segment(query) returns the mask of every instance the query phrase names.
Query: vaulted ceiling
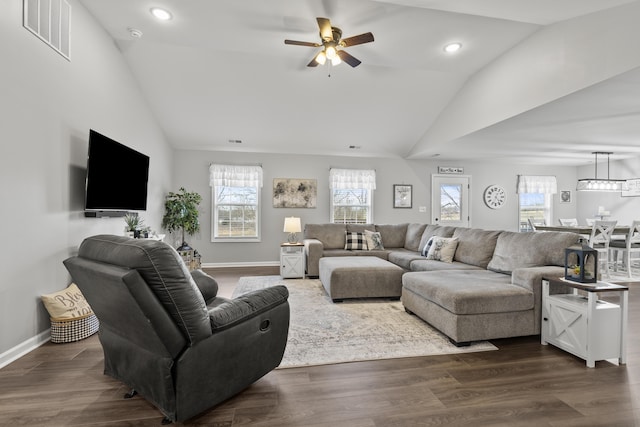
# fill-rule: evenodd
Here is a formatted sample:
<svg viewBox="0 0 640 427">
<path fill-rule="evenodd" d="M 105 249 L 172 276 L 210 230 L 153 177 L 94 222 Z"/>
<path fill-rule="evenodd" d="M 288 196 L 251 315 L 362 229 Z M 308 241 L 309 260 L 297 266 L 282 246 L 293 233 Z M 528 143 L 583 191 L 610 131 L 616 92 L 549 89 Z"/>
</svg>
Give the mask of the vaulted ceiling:
<svg viewBox="0 0 640 427">
<path fill-rule="evenodd" d="M 172 146 L 182 149 L 396 157 L 412 159 L 493 159 L 526 163 L 577 165 L 593 160 L 592 151 L 614 151 L 613 159 L 640 155 L 640 1 L 625 0 L 223 0 L 80 0 L 117 44 Z M 319 48 L 285 45 L 284 39 L 319 42 L 316 17 L 326 17 L 348 37 L 371 31 L 376 41 L 346 49 L 363 63 L 354 69 L 347 65 L 306 67 Z M 155 5 L 171 11 L 172 19 L 161 23 L 148 12 Z M 442 48 L 449 42 L 463 43 L 457 54 L 446 54 Z M 132 37 L 131 28 L 142 32 L 141 38 Z"/>
</svg>

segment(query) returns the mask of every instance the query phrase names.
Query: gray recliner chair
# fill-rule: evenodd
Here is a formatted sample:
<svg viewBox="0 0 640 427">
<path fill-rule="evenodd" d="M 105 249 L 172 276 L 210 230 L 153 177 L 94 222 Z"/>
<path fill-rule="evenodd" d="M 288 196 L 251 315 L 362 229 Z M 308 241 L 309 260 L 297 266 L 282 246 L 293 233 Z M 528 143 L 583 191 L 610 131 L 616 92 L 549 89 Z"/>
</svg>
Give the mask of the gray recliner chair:
<svg viewBox="0 0 640 427">
<path fill-rule="evenodd" d="M 283 356 L 288 334 L 289 318 L 288 289 L 281 285 L 253 292 L 231 300 L 216 297 L 218 286 L 213 278 L 198 270 L 190 273 L 178 253 L 166 243 L 111 235 L 99 235 L 84 239 L 77 254 L 63 262 L 100 321 L 99 337 L 104 351 L 104 373 L 132 387 L 131 396 L 138 393 L 159 408 L 165 416 L 165 422 L 187 420 L 237 394 L 279 365 Z"/>
</svg>

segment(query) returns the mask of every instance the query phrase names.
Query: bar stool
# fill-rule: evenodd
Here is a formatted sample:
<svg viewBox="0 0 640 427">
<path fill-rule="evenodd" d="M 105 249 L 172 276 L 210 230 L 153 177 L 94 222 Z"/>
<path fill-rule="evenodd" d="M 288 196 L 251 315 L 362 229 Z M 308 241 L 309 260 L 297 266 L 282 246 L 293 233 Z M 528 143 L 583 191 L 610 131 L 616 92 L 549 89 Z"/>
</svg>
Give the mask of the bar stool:
<svg viewBox="0 0 640 427">
<path fill-rule="evenodd" d="M 592 228 L 592 231 L 589 240 L 589 246 L 598 251 L 598 262 L 600 263 L 604 262 L 606 277 L 610 278 L 609 267 L 609 252 L 611 237 L 618 221 L 606 221 L 596 220 Z"/>
<path fill-rule="evenodd" d="M 631 253 L 640 253 L 640 220 L 634 220 L 624 241 L 620 240 L 612 240 L 610 243 L 610 247 L 614 260 L 614 267 L 617 271 L 617 262 L 618 252 L 623 252 L 623 264 L 626 268 L 628 273 L 628 277 L 632 278 L 631 261 Z"/>
</svg>

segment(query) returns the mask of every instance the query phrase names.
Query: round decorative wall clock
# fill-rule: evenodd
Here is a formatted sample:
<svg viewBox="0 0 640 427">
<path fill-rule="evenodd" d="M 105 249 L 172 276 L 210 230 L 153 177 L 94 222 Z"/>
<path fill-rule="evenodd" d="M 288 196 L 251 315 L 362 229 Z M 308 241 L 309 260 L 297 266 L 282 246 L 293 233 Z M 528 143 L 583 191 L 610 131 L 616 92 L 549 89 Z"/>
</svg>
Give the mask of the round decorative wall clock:
<svg viewBox="0 0 640 427">
<path fill-rule="evenodd" d="M 485 189 L 484 194 L 484 201 L 487 206 L 492 209 L 496 209 L 501 208 L 504 204 L 506 200 L 506 194 L 505 190 L 501 186 L 495 185 L 490 185 Z"/>
</svg>

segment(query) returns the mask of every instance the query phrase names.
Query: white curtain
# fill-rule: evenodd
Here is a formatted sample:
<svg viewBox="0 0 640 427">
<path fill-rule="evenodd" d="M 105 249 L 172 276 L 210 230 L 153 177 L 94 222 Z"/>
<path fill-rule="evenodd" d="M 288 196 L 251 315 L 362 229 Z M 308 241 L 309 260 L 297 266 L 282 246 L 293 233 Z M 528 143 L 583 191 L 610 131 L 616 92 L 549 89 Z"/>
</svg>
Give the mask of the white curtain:
<svg viewBox="0 0 640 427">
<path fill-rule="evenodd" d="M 342 169 L 331 168 L 330 171 L 330 189 L 340 189 L 361 188 L 369 190 L 373 190 L 376 189 L 376 174 L 375 170 Z"/>
<path fill-rule="evenodd" d="M 540 176 L 522 175 L 518 175 L 517 189 L 517 193 L 532 193 L 557 194 L 557 181 L 555 176 Z"/>
<path fill-rule="evenodd" d="M 262 188 L 263 184 L 263 171 L 261 166 L 234 165 L 212 164 L 210 167 L 210 186 L 247 187 L 258 187 Z"/>
</svg>

